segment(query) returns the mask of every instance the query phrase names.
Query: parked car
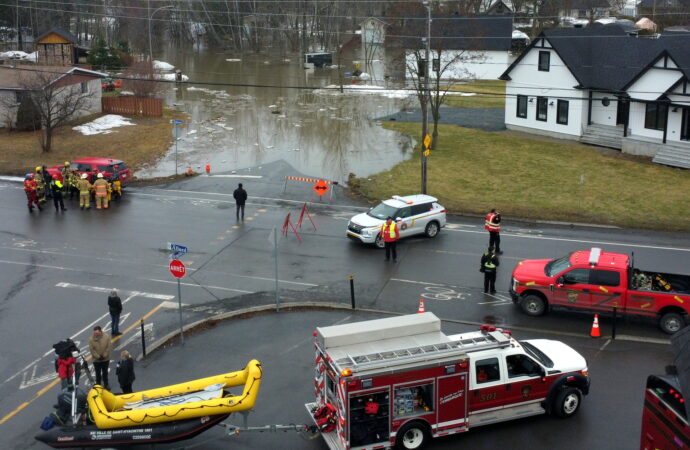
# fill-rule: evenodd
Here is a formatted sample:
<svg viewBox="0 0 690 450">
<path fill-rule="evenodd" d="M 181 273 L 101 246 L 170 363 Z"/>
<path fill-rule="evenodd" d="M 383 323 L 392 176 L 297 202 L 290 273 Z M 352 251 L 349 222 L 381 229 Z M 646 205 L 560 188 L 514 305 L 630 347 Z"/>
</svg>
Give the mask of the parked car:
<svg viewBox="0 0 690 450">
<path fill-rule="evenodd" d="M 446 224 L 446 209 L 438 203 L 436 198 L 426 195 L 419 194 L 404 197 L 394 196 L 390 199 L 383 201 L 378 205 L 367 212 L 354 216 L 347 224 L 347 237 L 364 243 L 373 244 L 380 248 L 385 247 L 380 233 L 381 227 L 388 217 L 392 217 L 397 223 L 401 238 L 417 234 L 424 234 L 431 238 L 435 237 Z"/>
<path fill-rule="evenodd" d="M 71 167 L 80 174 L 87 173 L 103 173 L 105 178 L 111 178 L 117 174 L 123 187 L 128 183 L 131 177 L 131 173 L 129 168 L 123 161 L 115 159 L 94 157 L 89 157 L 85 158 L 81 158 L 71 161 Z M 57 174 L 61 180 L 62 178 L 61 172 L 65 165 L 60 165 L 47 168 L 48 172 L 52 175 Z"/>
</svg>

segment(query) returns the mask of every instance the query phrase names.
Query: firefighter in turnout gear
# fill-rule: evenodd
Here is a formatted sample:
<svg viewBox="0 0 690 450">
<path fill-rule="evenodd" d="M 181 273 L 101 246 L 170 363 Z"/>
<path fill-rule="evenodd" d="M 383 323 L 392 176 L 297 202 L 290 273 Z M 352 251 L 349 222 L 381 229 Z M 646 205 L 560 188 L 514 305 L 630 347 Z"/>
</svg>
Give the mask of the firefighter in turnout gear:
<svg viewBox="0 0 690 450">
<path fill-rule="evenodd" d="M 118 201 L 122 196 L 122 189 L 121 182 L 117 174 L 116 174 L 111 178 L 112 182 L 111 184 L 112 186 L 112 196 L 115 201 Z"/>
<path fill-rule="evenodd" d="M 63 195 L 65 186 L 61 180 L 60 182 L 58 175 L 54 174 L 51 183 L 51 190 L 53 194 L 53 202 L 55 207 L 56 213 L 60 208 L 63 212 L 67 210 L 64 205 L 63 199 Z"/>
<path fill-rule="evenodd" d="M 96 209 L 108 208 L 108 196 L 107 198 L 108 185 L 107 181 L 103 178 L 103 174 L 99 172 L 97 176 L 97 180 L 94 182 L 93 186 L 95 193 Z"/>
<path fill-rule="evenodd" d="M 42 176 L 42 170 L 41 166 L 36 166 L 36 173 L 34 176 L 34 181 L 36 182 L 37 186 L 36 192 L 39 204 L 45 203 L 46 199 L 45 197 L 46 193 L 45 186 L 46 186 Z"/>
<path fill-rule="evenodd" d="M 70 199 L 73 198 L 73 195 L 76 189 L 76 185 L 78 181 L 78 175 L 75 170 L 71 168 L 69 161 L 65 161 L 64 166 L 61 173 L 63 178 L 63 183 L 67 192 L 69 193 Z"/>
<path fill-rule="evenodd" d="M 37 192 L 36 194 L 37 184 L 35 180 L 33 174 L 26 174 L 24 184 L 24 190 L 27 197 L 27 205 L 30 213 L 33 211 L 33 206 L 34 204 L 41 212 L 42 208 L 38 202 Z"/>
<path fill-rule="evenodd" d="M 80 206 L 81 209 L 90 209 L 90 191 L 92 187 L 87 178 L 87 174 L 82 174 L 80 179 L 77 185 L 77 189 L 79 190 L 79 194 Z"/>
<path fill-rule="evenodd" d="M 496 292 L 495 285 L 497 270 L 499 263 L 498 257 L 495 251 L 494 247 L 489 247 L 487 252 L 482 255 L 480 271 L 484 273 L 484 293 L 489 293 L 493 294 Z"/>
</svg>

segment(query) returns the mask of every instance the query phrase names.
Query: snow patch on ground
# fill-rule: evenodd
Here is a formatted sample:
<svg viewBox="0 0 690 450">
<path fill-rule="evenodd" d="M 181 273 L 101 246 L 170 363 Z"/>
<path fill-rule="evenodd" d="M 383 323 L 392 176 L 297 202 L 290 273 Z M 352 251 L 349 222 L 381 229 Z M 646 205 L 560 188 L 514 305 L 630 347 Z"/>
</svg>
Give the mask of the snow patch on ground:
<svg viewBox="0 0 690 450">
<path fill-rule="evenodd" d="M 73 127 L 73 130 L 78 131 L 85 135 L 105 134 L 109 134 L 113 132 L 111 129 L 123 126 L 137 125 L 129 121 L 131 120 L 119 115 L 109 114 L 96 119 L 95 120 L 80 126 Z"/>
<path fill-rule="evenodd" d="M 155 74 L 154 78 L 159 79 L 161 79 L 167 81 L 176 81 L 176 74 L 174 73 L 168 73 L 166 74 Z M 182 74 L 181 77 L 181 82 L 185 82 L 189 81 L 189 77 L 186 75 Z"/>
<path fill-rule="evenodd" d="M 170 71 L 174 70 L 175 67 L 171 64 L 163 61 L 155 60 L 154 59 L 153 64 L 154 69 L 164 71 Z"/>
</svg>

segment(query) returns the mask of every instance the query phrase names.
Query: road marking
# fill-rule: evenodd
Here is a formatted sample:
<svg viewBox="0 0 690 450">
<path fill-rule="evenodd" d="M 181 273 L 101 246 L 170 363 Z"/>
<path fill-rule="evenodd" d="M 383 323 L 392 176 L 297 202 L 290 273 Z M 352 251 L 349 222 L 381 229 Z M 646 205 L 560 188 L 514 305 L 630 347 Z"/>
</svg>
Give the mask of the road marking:
<svg viewBox="0 0 690 450">
<path fill-rule="evenodd" d="M 410 280 L 403 279 L 391 278 L 390 281 L 394 281 L 407 283 L 423 285 L 436 286 L 448 286 L 443 284 L 437 283 L 426 282 Z"/>
<path fill-rule="evenodd" d="M 173 309 L 177 309 L 180 305 L 178 302 L 166 301 L 165 301 L 161 303 L 161 307 L 164 308 Z M 183 302 L 180 306 L 185 307 L 189 306 L 188 304 L 184 303 Z"/>
<path fill-rule="evenodd" d="M 58 379 L 54 379 L 53 381 L 41 389 L 28 401 L 21 404 L 12 411 L 0 419 L 0 426 L 20 412 L 55 386 L 61 381 Z M 148 318 L 160 309 L 162 304 L 159 304 L 139 319 L 144 320 Z M 135 327 L 139 325 L 135 322 L 127 328 L 123 333 L 124 335 L 130 332 Z M 117 342 L 120 338 L 119 336 L 113 339 L 113 342 Z M 92 359 L 90 355 L 84 359 L 88 360 Z"/>
<path fill-rule="evenodd" d="M 109 288 L 76 284 L 65 282 L 56 283 L 56 287 L 72 288 L 94 292 L 110 293 L 114 288 Z M 158 294 L 138 291 L 131 291 L 121 290 L 115 289 L 120 292 L 130 295 L 130 298 L 137 296 L 161 300 L 170 300 L 175 298 L 175 296 L 171 295 Z"/>
<path fill-rule="evenodd" d="M 211 175 L 211 177 L 228 178 L 241 178 L 256 179 L 260 179 L 264 177 L 260 175 L 250 175 L 230 174 L 224 175 L 220 174 L 222 175 Z"/>
<path fill-rule="evenodd" d="M 208 289 L 215 289 L 235 292 L 244 293 L 252 293 L 255 291 L 249 291 L 237 289 L 221 287 L 217 286 L 204 285 L 202 286 L 198 284 L 181 282 L 180 284 L 184 286 Z M 148 278 L 144 280 L 151 281 L 160 283 L 173 284 L 177 284 L 177 282 L 175 281 Z M 173 295 L 171 298 L 175 298 Z"/>
</svg>

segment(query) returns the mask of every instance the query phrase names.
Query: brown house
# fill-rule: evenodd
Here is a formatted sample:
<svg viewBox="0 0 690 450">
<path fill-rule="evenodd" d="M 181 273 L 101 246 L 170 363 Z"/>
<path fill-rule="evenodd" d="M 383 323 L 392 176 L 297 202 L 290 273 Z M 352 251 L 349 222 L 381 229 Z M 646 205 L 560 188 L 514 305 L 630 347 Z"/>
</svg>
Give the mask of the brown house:
<svg viewBox="0 0 690 450">
<path fill-rule="evenodd" d="M 53 27 L 48 31 L 42 34 L 35 39 L 35 48 L 38 52 L 38 57 L 37 64 L 41 65 L 58 66 L 70 66 L 78 63 L 78 49 L 77 47 L 78 41 L 76 37 L 68 31 L 57 27 Z"/>
</svg>

